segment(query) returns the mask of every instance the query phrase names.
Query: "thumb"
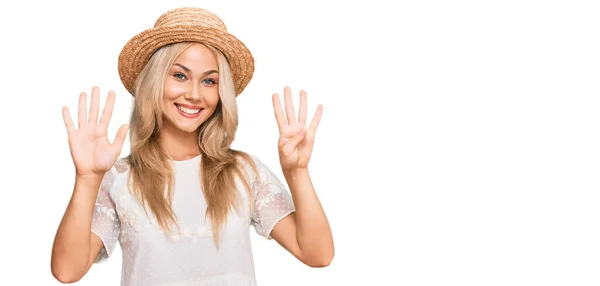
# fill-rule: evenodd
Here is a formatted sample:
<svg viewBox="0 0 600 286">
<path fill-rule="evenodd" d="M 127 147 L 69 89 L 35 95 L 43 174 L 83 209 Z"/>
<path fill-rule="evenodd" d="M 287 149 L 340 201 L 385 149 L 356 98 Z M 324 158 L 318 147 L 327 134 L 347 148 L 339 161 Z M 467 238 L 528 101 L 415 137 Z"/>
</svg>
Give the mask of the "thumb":
<svg viewBox="0 0 600 286">
<path fill-rule="evenodd" d="M 294 136 L 286 142 L 285 143 L 282 147 L 282 151 L 284 155 L 288 155 L 293 152 L 293 151 L 296 147 L 304 138 L 306 134 L 306 130 L 302 129 L 298 134 Z"/>
<path fill-rule="evenodd" d="M 127 134 L 129 128 L 129 124 L 123 124 L 119 129 L 115 137 L 115 139 L 112 145 L 114 147 L 118 148 L 119 152 L 120 151 L 122 147 Z"/>
</svg>

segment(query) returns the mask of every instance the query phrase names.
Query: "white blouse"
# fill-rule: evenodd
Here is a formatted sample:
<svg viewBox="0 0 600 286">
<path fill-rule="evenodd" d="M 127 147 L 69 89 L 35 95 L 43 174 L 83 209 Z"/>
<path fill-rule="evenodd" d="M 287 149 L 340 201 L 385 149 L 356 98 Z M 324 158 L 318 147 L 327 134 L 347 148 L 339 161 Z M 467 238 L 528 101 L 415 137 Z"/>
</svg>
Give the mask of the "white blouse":
<svg viewBox="0 0 600 286">
<path fill-rule="evenodd" d="M 252 213 L 248 210 L 247 192 L 239 180 L 238 189 L 243 202 L 240 215 L 234 210 L 230 211 L 228 219 L 221 231 L 219 249 L 215 246 L 210 225 L 210 219 L 205 219 L 206 204 L 201 188 L 199 176 L 200 164 L 200 156 L 184 161 L 172 161 L 175 178 L 172 206 L 180 227 L 180 231 L 174 230 L 166 234 L 161 231 L 153 215 L 147 216 L 143 208 L 131 194 L 126 184 L 129 171 L 129 167 L 123 158 L 119 159 L 104 177 L 97 197 L 92 222 L 92 230 L 102 241 L 104 246 L 94 263 L 100 263 L 110 257 L 118 241 L 122 251 L 122 262 L 121 285 L 256 285 L 255 274 L 250 239 L 250 225 L 254 226 L 256 233 L 272 240 L 270 233 L 276 223 L 295 210 L 292 199 L 287 189 L 268 167 L 256 157 L 252 156 L 258 168 L 258 174 L 254 174 L 250 167 L 245 165 L 250 175 L 251 192 L 254 197 L 254 207 Z"/>
</svg>

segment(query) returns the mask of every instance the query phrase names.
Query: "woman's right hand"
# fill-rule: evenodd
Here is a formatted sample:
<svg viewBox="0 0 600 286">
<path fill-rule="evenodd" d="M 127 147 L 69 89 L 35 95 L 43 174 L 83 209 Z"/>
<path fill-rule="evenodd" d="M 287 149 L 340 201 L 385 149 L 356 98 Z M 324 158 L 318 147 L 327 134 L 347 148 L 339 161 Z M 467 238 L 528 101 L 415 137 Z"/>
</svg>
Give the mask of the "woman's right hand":
<svg viewBox="0 0 600 286">
<path fill-rule="evenodd" d="M 98 123 L 99 103 L 99 87 L 93 87 L 92 91 L 89 115 L 87 113 L 87 97 L 86 93 L 81 93 L 79 98 L 78 115 L 78 127 L 76 130 L 70 115 L 68 107 L 64 106 L 62 110 L 64 122 L 68 133 L 68 139 L 71 155 L 74 163 L 77 176 L 85 177 L 90 176 L 103 176 L 114 164 L 120 154 L 128 129 L 128 124 L 124 124 L 120 127 L 112 144 L 108 140 L 107 133 L 108 125 L 112 114 L 115 98 L 114 92 L 110 90 L 99 122 Z"/>
</svg>

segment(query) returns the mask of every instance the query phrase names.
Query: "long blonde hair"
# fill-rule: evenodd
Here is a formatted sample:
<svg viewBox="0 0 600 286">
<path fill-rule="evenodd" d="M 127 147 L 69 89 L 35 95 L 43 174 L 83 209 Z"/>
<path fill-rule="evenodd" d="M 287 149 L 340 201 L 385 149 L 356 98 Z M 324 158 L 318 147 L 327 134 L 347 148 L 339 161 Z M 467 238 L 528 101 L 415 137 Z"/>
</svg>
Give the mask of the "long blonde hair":
<svg viewBox="0 0 600 286">
<path fill-rule="evenodd" d="M 163 231 L 168 232 L 172 226 L 178 226 L 176 217 L 171 206 L 173 193 L 174 177 L 169 155 L 158 143 L 163 122 L 161 104 L 165 78 L 169 68 L 180 54 L 194 43 L 178 43 L 163 47 L 155 52 L 138 76 L 134 86 L 135 99 L 130 122 L 130 130 L 131 154 L 126 158 L 130 167 L 130 184 L 132 193 L 145 209 L 150 211 Z M 218 245 L 220 231 L 231 209 L 241 212 L 239 191 L 236 184 L 236 178 L 240 178 L 245 187 L 250 203 L 252 199 L 248 175 L 240 158 L 245 160 L 256 173 L 256 165 L 247 153 L 231 149 L 238 123 L 236 96 L 229 65 L 224 55 L 217 49 L 207 46 L 215 54 L 219 69 L 219 92 L 220 100 L 214 114 L 199 127 L 198 137 L 201 157 L 200 176 L 202 190 L 207 204 L 206 217 L 210 218 L 214 241 Z"/>
</svg>

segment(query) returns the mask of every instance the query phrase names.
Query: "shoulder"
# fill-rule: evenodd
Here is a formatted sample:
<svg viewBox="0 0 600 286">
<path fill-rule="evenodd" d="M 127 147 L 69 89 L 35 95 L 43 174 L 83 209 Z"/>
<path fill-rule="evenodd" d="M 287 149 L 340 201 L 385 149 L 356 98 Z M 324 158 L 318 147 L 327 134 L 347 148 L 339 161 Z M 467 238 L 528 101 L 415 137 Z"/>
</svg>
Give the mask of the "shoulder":
<svg viewBox="0 0 600 286">
<path fill-rule="evenodd" d="M 237 156 L 238 160 L 247 172 L 256 176 L 268 169 L 267 165 L 263 161 L 260 157 L 253 153 L 245 152 L 238 151 Z"/>
<path fill-rule="evenodd" d="M 277 170 L 271 168 L 265 159 L 260 157 L 255 154 L 249 153 L 245 153 L 249 156 L 250 163 L 246 163 L 246 170 L 251 176 L 252 180 L 254 184 L 281 184 L 281 180 L 279 179 Z"/>
<path fill-rule="evenodd" d="M 113 165 L 105 174 L 102 181 L 101 186 L 104 190 L 110 191 L 114 185 L 115 181 L 124 176 L 127 176 L 129 169 L 128 159 L 125 157 L 118 159 Z"/>
<path fill-rule="evenodd" d="M 122 174 L 128 172 L 130 167 L 128 157 L 122 157 L 117 160 L 113 166 L 112 170 L 113 170 L 119 174 Z"/>
</svg>

